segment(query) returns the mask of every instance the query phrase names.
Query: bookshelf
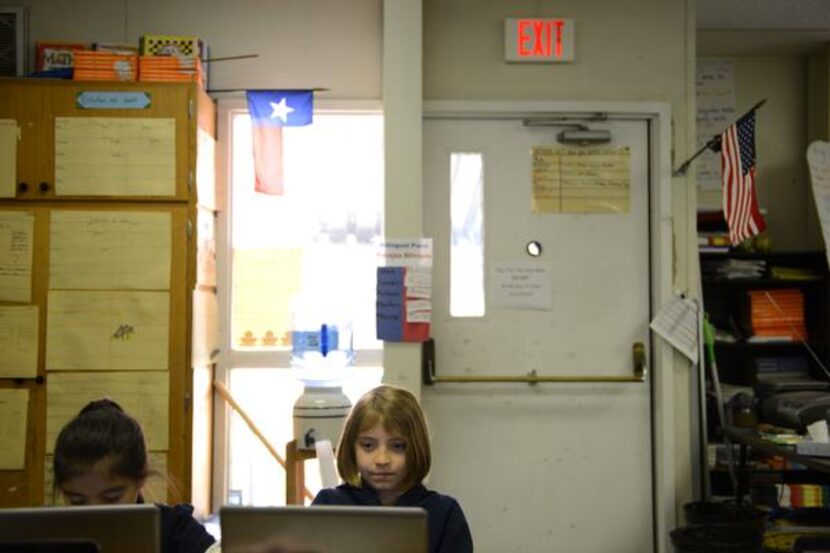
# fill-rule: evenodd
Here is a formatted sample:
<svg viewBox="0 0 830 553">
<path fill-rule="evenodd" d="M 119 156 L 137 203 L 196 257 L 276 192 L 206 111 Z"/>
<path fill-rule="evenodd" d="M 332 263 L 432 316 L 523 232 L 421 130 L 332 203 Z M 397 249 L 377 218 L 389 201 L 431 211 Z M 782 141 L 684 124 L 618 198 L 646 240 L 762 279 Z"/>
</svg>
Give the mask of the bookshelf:
<svg viewBox="0 0 830 553">
<path fill-rule="evenodd" d="M 714 356 L 728 423 L 751 428 L 779 421 L 766 420 L 761 404 L 769 390 L 769 383 L 780 381 L 829 381 L 823 367 L 830 366 L 830 285 L 825 251 L 747 253 L 732 251 L 723 252 L 701 251 L 700 258 L 704 309 L 715 330 Z M 705 401 L 707 465 L 706 481 L 713 496 L 731 497 L 735 494 L 725 464 L 723 432 L 720 426 L 713 383 L 711 379 L 712 369 L 707 360 Z M 802 469 L 786 467 L 782 469 L 754 471 L 758 482 L 797 483 L 827 483 L 827 475 L 818 476 Z"/>
</svg>

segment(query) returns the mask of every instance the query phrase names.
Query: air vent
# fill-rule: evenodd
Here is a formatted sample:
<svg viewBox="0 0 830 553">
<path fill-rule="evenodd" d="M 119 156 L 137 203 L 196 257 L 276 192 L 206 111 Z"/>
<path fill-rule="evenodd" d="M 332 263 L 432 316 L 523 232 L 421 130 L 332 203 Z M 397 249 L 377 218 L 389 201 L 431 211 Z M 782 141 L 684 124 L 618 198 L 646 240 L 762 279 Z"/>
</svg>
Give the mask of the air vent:
<svg viewBox="0 0 830 553">
<path fill-rule="evenodd" d="M 24 26 L 24 13 L 23 8 L 0 6 L 0 76 L 24 76 L 24 55 L 25 51 Z"/>
</svg>

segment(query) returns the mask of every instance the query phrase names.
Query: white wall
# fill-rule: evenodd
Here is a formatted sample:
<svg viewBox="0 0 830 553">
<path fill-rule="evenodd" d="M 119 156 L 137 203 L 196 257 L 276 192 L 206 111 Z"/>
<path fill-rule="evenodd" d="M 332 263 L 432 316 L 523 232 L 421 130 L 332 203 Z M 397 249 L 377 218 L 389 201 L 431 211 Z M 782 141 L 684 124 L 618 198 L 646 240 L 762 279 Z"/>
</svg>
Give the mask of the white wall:
<svg viewBox="0 0 830 553">
<path fill-rule="evenodd" d="M 775 250 L 800 250 L 823 247 L 817 226 L 809 224 L 815 220 L 815 206 L 810 200 L 812 195 L 804 152 L 807 146 L 807 108 L 806 104 L 807 58 L 803 55 L 770 56 L 742 55 L 720 57 L 732 61 L 734 72 L 736 113 L 742 113 L 762 99 L 768 100 L 758 112 L 756 126 L 757 192 L 760 207 L 766 211 L 767 233 Z M 701 190 L 699 194 L 699 204 L 714 207 L 721 207 L 721 190 Z"/>
<path fill-rule="evenodd" d="M 31 45 L 40 40 L 79 41 L 119 41 L 137 45 L 142 34 L 196 35 L 209 45 L 211 58 L 257 53 L 257 58 L 216 62 L 211 66 L 210 88 L 329 88 L 317 97 L 342 99 L 379 99 L 381 95 L 381 0 L 287 0 L 269 1 L 247 0 L 122 0 L 118 2 L 103 0 L 24 0 L 18 3 L 5 0 L 0 4 L 28 6 Z"/>
</svg>

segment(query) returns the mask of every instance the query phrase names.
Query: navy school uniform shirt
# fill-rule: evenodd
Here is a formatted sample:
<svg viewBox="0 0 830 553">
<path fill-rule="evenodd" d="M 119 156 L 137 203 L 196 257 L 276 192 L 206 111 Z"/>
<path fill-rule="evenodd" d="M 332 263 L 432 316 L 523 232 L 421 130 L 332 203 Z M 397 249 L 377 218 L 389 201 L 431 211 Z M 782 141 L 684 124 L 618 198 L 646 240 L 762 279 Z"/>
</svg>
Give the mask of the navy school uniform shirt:
<svg viewBox="0 0 830 553">
<path fill-rule="evenodd" d="M 420 507 L 427 511 L 430 553 L 471 553 L 473 549 L 472 539 L 468 524 L 460 505 L 454 498 L 429 490 L 421 484 L 418 484 L 398 498 L 394 506 L 405 507 Z M 347 484 L 343 484 L 337 487 L 320 490 L 312 505 L 349 505 L 382 506 L 379 497 L 371 487 L 357 487 Z"/>
<path fill-rule="evenodd" d="M 216 541 L 213 537 L 192 515 L 193 507 L 186 504 L 171 505 L 156 504 L 161 513 L 161 553 L 203 553 Z"/>
</svg>

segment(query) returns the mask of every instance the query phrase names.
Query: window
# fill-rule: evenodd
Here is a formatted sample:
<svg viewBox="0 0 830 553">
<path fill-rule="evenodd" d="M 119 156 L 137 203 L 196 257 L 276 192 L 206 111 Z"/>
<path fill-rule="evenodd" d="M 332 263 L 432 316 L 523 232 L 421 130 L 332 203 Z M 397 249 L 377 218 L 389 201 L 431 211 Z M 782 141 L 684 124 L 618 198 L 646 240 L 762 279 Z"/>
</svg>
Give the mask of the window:
<svg viewBox="0 0 830 553">
<path fill-rule="evenodd" d="M 382 343 L 375 338 L 375 295 L 376 241 L 382 236 L 383 190 L 383 119 L 380 110 L 354 109 L 342 106 L 317 106 L 311 126 L 283 128 L 284 194 L 277 197 L 254 192 L 251 120 L 244 105 L 220 104 L 220 140 L 226 142 L 228 196 L 219 224 L 225 233 L 218 261 L 225 282 L 220 282 L 221 303 L 225 352 L 218 368 L 234 397 L 283 458 L 286 443 L 293 438 L 293 405 L 304 389 L 291 365 L 292 330 L 308 324 L 347 327 L 352 331 L 355 367 L 342 387 L 353 403 L 363 392 L 381 382 Z M 215 482 L 221 482 L 215 501 L 251 505 L 280 505 L 285 501 L 285 473 L 243 421 L 227 407 L 217 410 L 220 449 L 217 456 Z M 308 462 L 306 487 L 315 494 L 319 486 L 314 465 Z"/>
<path fill-rule="evenodd" d="M 485 315 L 483 265 L 483 195 L 484 169 L 482 153 L 450 153 L 450 199 L 451 221 L 450 266 L 450 314 L 455 317 L 481 317 Z"/>
</svg>

